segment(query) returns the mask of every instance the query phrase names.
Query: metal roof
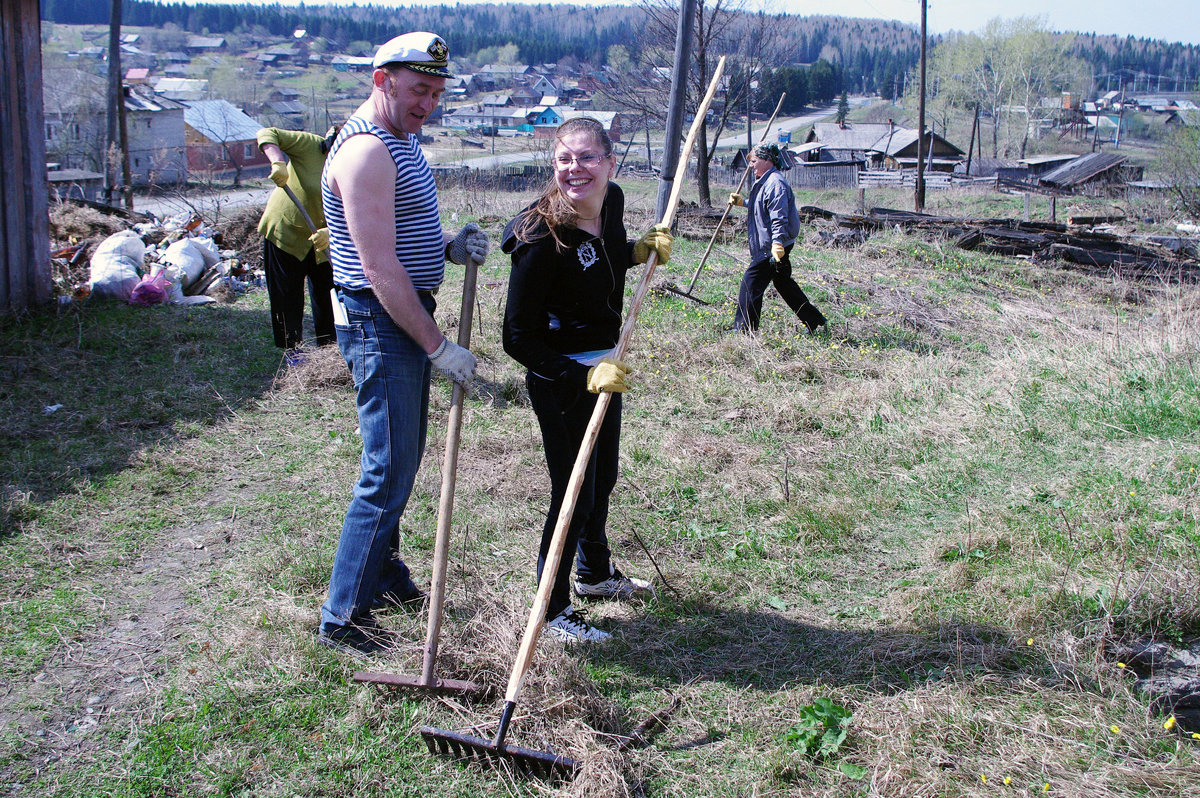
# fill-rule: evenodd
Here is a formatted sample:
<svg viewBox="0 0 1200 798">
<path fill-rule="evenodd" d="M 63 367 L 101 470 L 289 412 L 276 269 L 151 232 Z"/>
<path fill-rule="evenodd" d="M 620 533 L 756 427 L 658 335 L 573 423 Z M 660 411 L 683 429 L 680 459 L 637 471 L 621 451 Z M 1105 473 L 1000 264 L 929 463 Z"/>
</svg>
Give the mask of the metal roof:
<svg viewBox="0 0 1200 798">
<path fill-rule="evenodd" d="M 836 123 L 825 123 L 819 122 L 814 124 L 808 139 L 823 143 L 827 149 L 852 150 L 871 150 L 882 141 L 881 149 L 885 146 L 888 138 L 897 136 L 906 129 L 884 123 L 848 123 L 841 127 Z"/>
<path fill-rule="evenodd" d="M 1096 152 L 1083 155 L 1074 160 L 1055 169 L 1040 178 L 1041 182 L 1061 186 L 1074 186 L 1082 184 L 1121 165 L 1127 160 L 1126 156 L 1115 153 L 1105 152 Z"/>
<path fill-rule="evenodd" d="M 226 100 L 186 101 L 184 111 L 186 124 L 213 142 L 223 142 L 256 140 L 257 132 L 263 126 Z"/>
</svg>

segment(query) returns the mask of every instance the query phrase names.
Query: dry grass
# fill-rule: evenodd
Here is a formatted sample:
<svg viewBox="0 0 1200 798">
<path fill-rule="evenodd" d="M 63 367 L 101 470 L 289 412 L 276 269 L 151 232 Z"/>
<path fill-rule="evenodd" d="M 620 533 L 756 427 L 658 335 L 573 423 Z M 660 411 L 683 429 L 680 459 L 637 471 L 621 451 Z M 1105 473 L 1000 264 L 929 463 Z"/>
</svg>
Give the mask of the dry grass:
<svg viewBox="0 0 1200 798">
<path fill-rule="evenodd" d="M 231 394 L 222 380 L 213 386 L 229 403 L 208 426 L 129 458 L 118 480 L 35 496 L 13 475 L 10 507 L 31 558 L 8 569 L 31 585 L 14 601 L 53 595 L 37 575 L 67 557 L 95 569 L 75 574 L 98 599 L 78 611 L 105 625 L 106 580 L 127 578 L 131 562 L 154 562 L 155 546 L 197 539 L 214 552 L 214 565 L 189 571 L 182 591 L 194 614 L 151 688 L 84 759 L 27 779 L 55 795 L 152 793 L 166 781 L 191 794 L 704 796 L 991 795 L 998 791 L 1058 795 L 1183 795 L 1200 775 L 1193 743 L 1173 732 L 1111 658 L 1115 644 L 1150 635 L 1179 640 L 1200 631 L 1196 387 L 1200 294 L 1197 289 L 1102 280 L 885 234 L 849 251 L 805 247 L 795 273 L 832 322 L 830 335 L 810 337 L 772 295 L 760 337 L 729 336 L 741 245 L 714 254 L 699 285 L 710 307 L 663 293 L 648 298 L 630 354 L 636 384 L 625 405 L 621 478 L 610 517 L 611 541 L 622 569 L 658 581 L 658 597 L 641 603 L 588 605 L 599 624 L 618 633 L 612 645 L 580 650 L 542 641 L 509 739 L 581 758 L 585 770 L 574 783 L 554 788 L 427 757 L 415 730 L 420 724 L 490 734 L 533 593 L 533 558 L 548 495 L 540 438 L 517 367 L 498 342 L 507 266 L 498 254 L 482 269 L 475 341 L 482 376 L 466 406 L 439 674 L 488 685 L 489 701 L 429 700 L 349 681 L 359 664 L 317 647 L 311 638 L 359 452 L 351 385 L 334 348 L 314 349 L 303 367 L 283 370 L 269 344 L 261 295 L 220 313 L 256 312 L 204 342 L 169 336 L 163 356 L 177 366 L 194 347 L 261 338 L 252 369 L 275 377 L 267 391 Z M 399 534 L 418 581 L 428 580 L 449 392 L 441 380 L 433 386 L 428 451 Z M 834 758 L 813 761 L 787 742 L 786 733 L 821 696 L 854 711 L 848 739 Z M 419 674 L 425 617 L 396 610 L 381 617 L 403 642 L 371 668 Z M 494 236 L 525 198 L 484 193 L 443 197 L 444 207 L 471 208 Z M 649 748 L 620 750 L 619 740 L 677 696 L 681 702 Z M 661 276 L 685 284 L 707 241 L 697 223 Z M 74 434 L 16 406 L 24 439 Z M 437 314 L 445 329 L 457 323 L 455 269 Z M 629 189 L 636 230 L 652 198 L 635 186 Z M 865 769 L 861 780 L 838 770 L 842 763 Z M 47 384 L 72 372 L 41 368 Z M 23 771 L 10 746 L 5 768 Z M 74 339 L 62 330 L 65 363 Z"/>
</svg>

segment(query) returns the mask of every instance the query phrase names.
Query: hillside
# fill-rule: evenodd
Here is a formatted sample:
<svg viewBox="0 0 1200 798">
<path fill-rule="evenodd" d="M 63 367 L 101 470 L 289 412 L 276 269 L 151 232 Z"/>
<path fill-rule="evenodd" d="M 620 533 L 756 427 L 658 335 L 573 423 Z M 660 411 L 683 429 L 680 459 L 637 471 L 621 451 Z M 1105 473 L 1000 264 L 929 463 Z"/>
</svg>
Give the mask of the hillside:
<svg viewBox="0 0 1200 798">
<path fill-rule="evenodd" d="M 317 646 L 312 635 L 359 453 L 352 387 L 338 352 L 317 350 L 302 368 L 285 369 L 271 344 L 265 291 L 201 309 L 76 303 L 0 328 L 0 386 L 3 433 L 0 560 L 10 588 L 3 603 L 0 780 L 22 796 L 234 795 L 687 797 L 927 795 L 1182 796 L 1200 779 L 1200 716 L 1147 679 L 1200 636 L 1200 543 L 1195 512 L 1200 496 L 1200 294 L 1196 286 L 956 249 L 945 242 L 884 231 L 846 250 L 821 246 L 821 226 L 805 226 L 796 275 L 830 320 L 829 335 L 808 336 L 776 297 L 768 297 L 761 338 L 728 334 L 745 242 L 735 217 L 697 285 L 706 307 L 663 292 L 648 296 L 629 355 L 634 388 L 625 397 L 621 468 L 609 529 L 620 567 L 656 582 L 658 597 L 631 605 L 589 604 L 592 619 L 618 636 L 612 644 L 577 651 L 544 640 L 522 695 L 510 742 L 567 753 L 586 763 L 578 780 L 555 788 L 429 756 L 416 730 L 422 724 L 489 734 L 500 703 L 434 700 L 351 681 L 363 664 Z M 498 341 L 509 263 L 495 251 L 481 270 L 473 345 L 481 372 L 466 407 L 439 675 L 502 689 L 533 594 L 534 544 L 548 493 L 542 454 L 521 371 Z M 450 389 L 441 379 L 433 387 L 429 449 L 399 535 L 419 581 L 428 577 Z M 494 237 L 529 194 L 463 191 L 443 195 L 447 226 L 477 221 Z M 367 668 L 410 675 L 419 671 L 425 616 L 396 609 L 379 617 L 403 642 Z M 663 278 L 686 281 L 707 243 L 708 229 L 681 236 Z M 630 229 L 647 225 L 655 186 L 624 180 Z M 438 322 L 454 329 L 462 275 L 454 269 L 439 295 Z M 645 747 L 620 741 L 674 698 L 681 700 Z M 854 203 L 850 192 L 805 194 L 803 203 Z M 962 207 L 979 195 L 938 194 L 938 202 Z"/>
</svg>

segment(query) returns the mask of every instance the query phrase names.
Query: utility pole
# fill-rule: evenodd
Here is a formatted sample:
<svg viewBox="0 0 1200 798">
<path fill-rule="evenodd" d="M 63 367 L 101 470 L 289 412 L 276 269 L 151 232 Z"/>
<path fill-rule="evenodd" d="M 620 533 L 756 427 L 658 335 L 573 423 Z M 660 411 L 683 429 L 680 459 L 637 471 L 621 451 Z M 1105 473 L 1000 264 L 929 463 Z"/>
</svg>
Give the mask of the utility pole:
<svg viewBox="0 0 1200 798">
<path fill-rule="evenodd" d="M 918 212 L 923 211 L 925 204 L 925 187 L 923 151 L 925 135 L 926 85 L 927 27 L 927 0 L 921 0 L 921 13 L 920 34 L 921 38 L 920 55 L 920 86 L 917 157 L 917 173 L 914 194 L 914 209 Z"/>
<path fill-rule="evenodd" d="M 663 161 L 660 172 L 655 215 L 655 219 L 662 219 L 666 213 L 679 156 L 681 134 L 683 129 L 688 65 L 691 53 L 697 0 L 682 0 L 678 26 L 673 67 L 671 96 L 669 105 L 664 143 Z"/>
<path fill-rule="evenodd" d="M 122 81 L 120 51 L 120 39 L 122 8 L 122 0 L 111 0 L 110 23 L 108 54 L 107 113 L 107 128 L 105 162 L 105 199 L 110 205 L 113 201 L 113 191 L 117 183 L 117 172 L 118 164 L 112 161 L 114 156 L 121 157 L 121 171 L 125 178 L 124 183 L 128 184 L 128 169 L 123 122 L 124 100 Z M 131 205 L 129 194 L 126 187 L 126 204 Z"/>
</svg>

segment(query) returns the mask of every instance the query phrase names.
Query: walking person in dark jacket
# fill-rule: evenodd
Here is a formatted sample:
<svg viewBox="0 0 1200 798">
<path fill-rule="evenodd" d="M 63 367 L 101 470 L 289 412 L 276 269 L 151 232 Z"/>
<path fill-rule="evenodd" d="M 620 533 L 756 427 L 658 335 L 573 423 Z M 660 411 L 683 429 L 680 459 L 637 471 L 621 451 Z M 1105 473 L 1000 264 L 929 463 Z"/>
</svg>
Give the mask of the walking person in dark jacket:
<svg viewBox="0 0 1200 798">
<path fill-rule="evenodd" d="M 669 260 L 672 239 L 666 228 L 657 225 L 638 241 L 628 241 L 623 219 L 623 191 L 610 180 L 615 171 L 611 140 L 601 124 L 592 118 L 575 118 L 557 128 L 553 156 L 554 175 L 535 202 L 510 221 L 503 235 L 502 250 L 512 256 L 512 267 L 503 331 L 504 350 L 528 369 L 527 380 L 531 403 L 540 425 L 551 482 L 551 500 L 542 534 L 537 571 L 539 580 L 573 467 L 598 396 L 603 391 L 615 393 L 601 426 L 571 522 L 564 551 L 576 551 L 576 596 L 624 599 L 652 591 L 649 582 L 626 576 L 612 562 L 606 531 L 610 495 L 618 475 L 621 398 L 630 369 L 612 356 L 620 334 L 626 272 L 655 250 L 660 264 Z M 566 642 L 603 641 L 611 635 L 588 624 L 570 600 L 571 557 L 563 556 L 547 608 L 547 633 Z"/>
<path fill-rule="evenodd" d="M 799 230 L 799 217 L 793 192 L 781 173 L 782 157 L 777 144 L 759 144 L 749 158 L 755 177 L 748 199 L 737 193 L 730 194 L 729 204 L 749 207 L 748 232 L 751 263 L 741 282 L 734 324 L 736 330 L 748 333 L 758 331 L 764 294 L 768 285 L 773 283 L 784 300 L 811 333 L 825 325 L 827 319 L 810 301 L 793 278 L 789 256 Z"/>
</svg>

